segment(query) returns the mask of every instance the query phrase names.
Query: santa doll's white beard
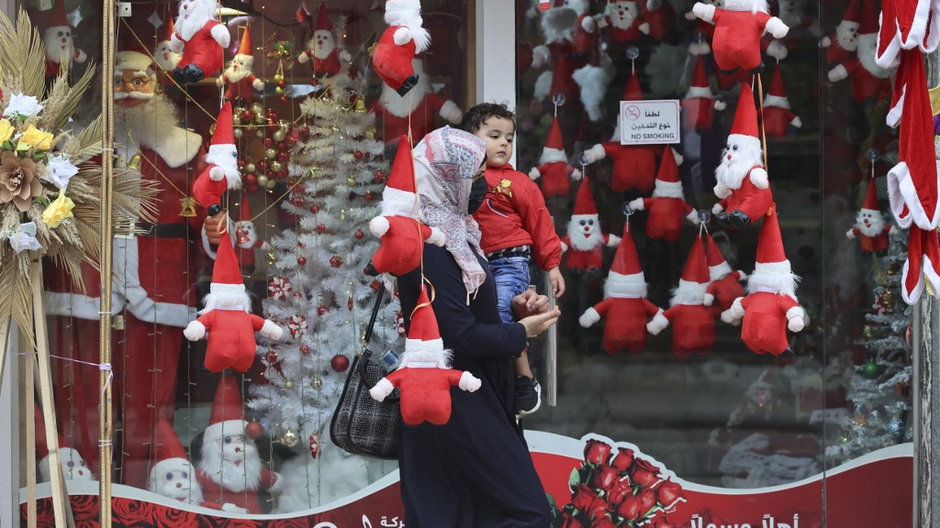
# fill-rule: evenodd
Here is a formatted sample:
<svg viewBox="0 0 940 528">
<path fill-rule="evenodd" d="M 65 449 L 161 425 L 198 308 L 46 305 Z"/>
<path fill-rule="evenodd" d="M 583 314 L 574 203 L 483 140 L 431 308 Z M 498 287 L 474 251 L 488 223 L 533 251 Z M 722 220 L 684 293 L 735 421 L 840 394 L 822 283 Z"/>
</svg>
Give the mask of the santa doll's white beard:
<svg viewBox="0 0 940 528">
<path fill-rule="evenodd" d="M 411 1 L 412 0 L 400 1 L 386 3 L 384 19 L 389 26 L 404 26 L 409 29 L 414 40 L 416 48 L 416 53 L 421 53 L 427 50 L 431 40 L 429 32 L 422 27 L 423 21 L 420 12 L 420 5 L 417 0 Z"/>
<path fill-rule="evenodd" d="M 626 30 L 633 26 L 637 17 L 637 8 L 635 4 L 632 8 L 627 8 L 621 17 L 618 10 L 615 3 L 611 8 L 609 16 L 612 26 L 618 29 Z"/>
<path fill-rule="evenodd" d="M 890 77 L 892 70 L 882 68 L 875 63 L 875 49 L 877 38 L 877 33 L 861 34 L 858 37 L 858 45 L 856 53 L 862 66 L 875 77 L 884 79 Z"/>
<path fill-rule="evenodd" d="M 731 11 L 750 11 L 754 13 L 761 12 L 768 13 L 768 8 L 766 0 L 723 0 L 724 9 Z"/>
<path fill-rule="evenodd" d="M 252 73 L 253 57 L 242 55 L 236 55 L 232 62 L 225 68 L 224 75 L 228 82 L 238 82 L 245 78 Z M 239 61 L 240 63 L 237 69 L 235 67 L 235 61 Z"/>
<path fill-rule="evenodd" d="M 686 281 L 680 279 L 678 287 L 673 292 L 670 302 L 670 306 L 681 305 L 700 305 L 704 304 L 704 299 L 708 285 L 708 283 L 702 283 Z"/>
<path fill-rule="evenodd" d="M 847 51 L 856 51 L 858 44 L 857 38 L 855 37 L 855 33 L 858 29 L 857 26 L 850 27 L 845 25 L 845 23 L 841 23 L 837 26 L 836 31 L 837 41 L 839 46 Z"/>
<path fill-rule="evenodd" d="M 214 18 L 216 6 L 215 0 L 197 0 L 189 5 L 191 6 L 186 10 L 185 16 L 181 11 L 174 25 L 176 32 L 183 40 L 187 41 L 210 20 Z"/>
<path fill-rule="evenodd" d="M 314 38 L 311 38 L 307 45 L 309 49 L 313 50 L 314 57 L 321 60 L 327 59 L 336 49 L 336 45 L 331 35 L 328 37 L 323 46 L 318 46 L 316 35 L 321 32 L 330 33 L 324 30 L 319 30 L 314 33 Z"/>
<path fill-rule="evenodd" d="M 740 188 L 743 181 L 753 167 L 758 166 L 763 166 L 759 153 L 742 153 L 736 154 L 733 163 L 729 163 L 726 156 L 722 157 L 722 162 L 716 169 L 715 175 L 718 183 L 732 190 Z"/>
<path fill-rule="evenodd" d="M 175 68 L 178 64 L 181 58 L 180 54 L 172 52 L 169 48 L 169 40 L 158 43 L 153 56 L 155 62 L 159 67 L 165 71 L 169 71 Z"/>
<path fill-rule="evenodd" d="M 223 170 L 226 180 L 230 182 L 235 181 L 240 181 L 240 172 L 237 165 L 237 160 L 231 156 L 230 151 L 225 151 L 213 152 L 213 148 L 210 146 L 209 151 L 205 157 L 206 163 L 216 165 Z"/>
<path fill-rule="evenodd" d="M 788 296 L 796 300 L 795 289 L 799 281 L 799 277 L 791 272 L 758 272 L 756 271 L 747 277 L 747 289 L 748 293 L 754 293 L 762 291 Z"/>
<path fill-rule="evenodd" d="M 199 464 L 199 470 L 223 488 L 230 491 L 236 492 L 248 490 L 256 490 L 260 484 L 260 480 L 262 464 L 255 445 L 252 440 L 247 441 L 241 454 L 241 463 L 235 464 L 240 460 L 231 460 L 223 458 L 223 450 L 220 440 L 204 442 L 201 450 L 202 458 Z"/>
<path fill-rule="evenodd" d="M 213 310 L 224 310 L 249 312 L 251 307 L 251 300 L 247 291 L 240 293 L 209 293 L 204 298 L 204 308 L 198 312 L 201 314 L 207 313 Z"/>
<path fill-rule="evenodd" d="M 407 117 L 423 100 L 425 96 L 430 90 L 430 85 L 427 76 L 416 70 L 419 75 L 418 83 L 403 97 L 385 83 L 382 84 L 382 88 L 381 105 L 387 112 L 397 117 Z"/>
<path fill-rule="evenodd" d="M 542 16 L 541 25 L 546 44 L 567 40 L 569 41 L 573 40 L 573 29 L 577 21 L 578 15 L 573 9 L 566 7 L 553 8 L 545 12 Z"/>
<path fill-rule="evenodd" d="M 123 143 L 130 141 L 137 145 L 152 149 L 165 142 L 168 137 L 177 130 L 178 116 L 178 109 L 163 93 L 155 93 L 146 104 L 135 106 L 129 106 L 115 105 L 115 113 L 114 136 L 116 142 Z M 133 95 L 132 98 L 144 98 Z M 116 94 L 115 99 L 121 99 Z"/>
<path fill-rule="evenodd" d="M 883 233 L 884 229 L 884 221 L 879 211 L 870 219 L 870 226 L 865 226 L 861 211 L 856 218 L 856 222 L 855 226 L 864 236 L 875 237 Z"/>
<path fill-rule="evenodd" d="M 601 233 L 597 215 L 572 215 L 572 219 L 569 223 L 567 231 L 569 235 L 571 248 L 580 251 L 591 251 L 604 244 L 603 234 Z M 583 228 L 578 222 L 581 218 L 593 217 L 594 225 L 588 237 L 585 237 Z"/>
<path fill-rule="evenodd" d="M 44 40 L 46 55 L 48 60 L 57 64 L 69 63 L 74 54 L 74 44 L 72 39 L 68 38 L 63 48 L 59 37 L 47 34 Z M 54 26 L 51 30 L 60 26 Z"/>
</svg>

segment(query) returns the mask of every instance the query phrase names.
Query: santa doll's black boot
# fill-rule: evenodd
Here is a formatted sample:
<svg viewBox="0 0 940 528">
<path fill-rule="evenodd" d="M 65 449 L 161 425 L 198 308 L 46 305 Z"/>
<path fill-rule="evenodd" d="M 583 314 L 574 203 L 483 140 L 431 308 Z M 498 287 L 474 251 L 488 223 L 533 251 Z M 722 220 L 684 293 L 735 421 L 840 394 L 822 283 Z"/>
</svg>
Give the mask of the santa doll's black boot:
<svg viewBox="0 0 940 528">
<path fill-rule="evenodd" d="M 751 218 L 744 212 L 739 210 L 735 210 L 727 214 L 726 220 L 728 226 L 735 228 L 740 228 L 745 226 L 751 223 Z"/>
<path fill-rule="evenodd" d="M 753 74 L 758 74 L 763 73 L 763 72 L 765 68 L 765 65 L 762 61 L 758 66 L 749 70 L 748 69 L 748 73 Z"/>
<path fill-rule="evenodd" d="M 404 97 L 417 83 L 419 79 L 419 75 L 415 73 L 410 76 L 403 81 L 401 85 L 396 91 L 400 96 Z"/>
<path fill-rule="evenodd" d="M 172 73 L 173 78 L 178 84 L 183 85 L 198 82 L 205 78 L 205 73 L 196 64 L 192 63 L 182 68 L 175 68 Z"/>
<path fill-rule="evenodd" d="M 366 264 L 366 265 L 364 269 L 363 270 L 364 274 L 371 276 L 375 276 L 379 275 L 379 274 L 371 260 Z"/>
</svg>

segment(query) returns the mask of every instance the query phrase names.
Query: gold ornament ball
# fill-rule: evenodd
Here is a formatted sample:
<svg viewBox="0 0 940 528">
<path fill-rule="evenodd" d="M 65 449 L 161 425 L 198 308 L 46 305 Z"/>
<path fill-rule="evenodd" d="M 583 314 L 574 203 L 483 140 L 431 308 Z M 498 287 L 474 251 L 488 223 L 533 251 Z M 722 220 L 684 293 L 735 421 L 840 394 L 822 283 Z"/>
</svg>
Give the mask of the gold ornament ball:
<svg viewBox="0 0 940 528">
<path fill-rule="evenodd" d="M 267 148 L 265 151 L 265 157 L 269 159 L 274 159 L 277 155 L 277 153 L 276 149 L 272 148 Z"/>
<path fill-rule="evenodd" d="M 293 390 L 294 386 L 294 384 L 293 380 L 289 379 L 288 378 L 285 382 L 285 388 L 288 390 Z"/>
<path fill-rule="evenodd" d="M 283 74 L 277 73 L 273 76 L 273 80 L 275 81 L 279 81 L 284 79 L 284 78 Z M 277 51 L 279 51 L 284 48 L 282 47 Z"/>
<path fill-rule="evenodd" d="M 258 175 L 256 179 L 257 184 L 261 187 L 266 187 L 266 186 L 270 180 L 269 179 L 266 175 Z"/>
<path fill-rule="evenodd" d="M 268 265 L 272 265 L 273 266 L 277 261 L 278 256 L 276 252 L 272 250 L 266 254 L 266 257 Z"/>
<path fill-rule="evenodd" d="M 277 181 L 273 179 L 269 179 L 267 183 L 267 184 L 264 185 L 264 188 L 269 191 L 273 191 L 276 187 L 277 185 Z"/>
<path fill-rule="evenodd" d="M 284 90 L 282 87 L 278 86 L 276 86 L 274 92 L 275 90 L 275 94 L 279 96 L 284 95 Z"/>
<path fill-rule="evenodd" d="M 865 325 L 863 329 L 863 337 L 867 339 L 871 339 L 873 335 L 873 332 L 871 326 L 867 325 Z"/>
<path fill-rule="evenodd" d="M 254 173 L 256 170 L 256 166 L 253 162 L 249 162 L 245 164 L 244 169 L 245 173 Z"/>
<path fill-rule="evenodd" d="M 894 304 L 894 301 L 893 294 L 889 289 L 882 294 L 882 303 L 886 306 L 890 306 Z"/>
<path fill-rule="evenodd" d="M 265 130 L 263 129 L 257 129 L 255 133 L 256 137 L 261 138 L 263 138 L 265 135 Z"/>
<path fill-rule="evenodd" d="M 276 142 L 283 142 L 286 137 L 286 132 L 283 130 L 279 129 L 272 134 L 272 139 Z"/>
<path fill-rule="evenodd" d="M 256 102 L 251 104 L 251 111 L 255 114 L 264 114 L 264 110 L 263 106 L 259 103 Z"/>
<path fill-rule="evenodd" d="M 288 447 L 292 447 L 296 446 L 299 440 L 298 434 L 291 428 L 288 428 L 282 432 L 280 440 L 281 440 L 281 443 Z"/>
<path fill-rule="evenodd" d="M 233 134 L 234 138 L 239 139 L 243 137 L 243 130 L 240 128 L 236 128 L 233 130 Z"/>
<path fill-rule="evenodd" d="M 276 160 L 272 161 L 270 166 L 272 171 L 274 172 L 278 172 L 282 170 L 283 166 L 283 164 L 279 161 Z"/>
<path fill-rule="evenodd" d="M 288 132 L 290 128 L 290 124 L 287 120 L 283 119 L 279 119 L 278 124 L 279 130 L 283 131 L 286 133 Z"/>
<path fill-rule="evenodd" d="M 353 177 L 349 177 L 348 179 L 347 177 L 347 184 L 352 185 L 353 185 L 357 182 L 356 181 Z"/>
<path fill-rule="evenodd" d="M 267 119 L 264 115 L 260 114 L 256 116 L 254 122 L 258 125 L 262 125 L 266 124 L 266 119 Z"/>
<path fill-rule="evenodd" d="M 311 388 L 315 390 L 321 389 L 322 385 L 322 380 L 319 376 L 315 376 L 311 381 Z"/>
</svg>

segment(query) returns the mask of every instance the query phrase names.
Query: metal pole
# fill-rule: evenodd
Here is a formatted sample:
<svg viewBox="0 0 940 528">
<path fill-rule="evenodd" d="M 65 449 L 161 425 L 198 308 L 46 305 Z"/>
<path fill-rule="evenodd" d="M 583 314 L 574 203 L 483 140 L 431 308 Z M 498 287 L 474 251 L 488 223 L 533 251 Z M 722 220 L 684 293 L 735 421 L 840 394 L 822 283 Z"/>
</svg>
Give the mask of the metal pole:
<svg viewBox="0 0 940 528">
<path fill-rule="evenodd" d="M 545 360 L 546 370 L 545 383 L 545 404 L 553 407 L 557 405 L 557 323 L 547 330 L 545 344 L 546 349 Z M 554 310 L 556 303 L 552 286 L 549 279 L 549 275 L 545 273 L 545 292 L 549 299 L 549 309 Z"/>
</svg>

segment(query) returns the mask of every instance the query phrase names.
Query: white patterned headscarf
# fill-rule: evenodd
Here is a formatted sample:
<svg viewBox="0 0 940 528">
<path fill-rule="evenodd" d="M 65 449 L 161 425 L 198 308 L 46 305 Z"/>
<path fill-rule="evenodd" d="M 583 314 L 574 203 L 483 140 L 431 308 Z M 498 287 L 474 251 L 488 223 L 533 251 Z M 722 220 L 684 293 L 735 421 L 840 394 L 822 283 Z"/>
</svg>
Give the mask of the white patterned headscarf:
<svg viewBox="0 0 940 528">
<path fill-rule="evenodd" d="M 413 155 L 421 213 L 425 223 L 442 231 L 446 236 L 446 248 L 453 256 L 461 269 L 468 296 L 476 292 L 486 279 L 486 273 L 473 252 L 481 254 L 480 243 L 481 234 L 475 220 L 467 213 L 469 197 L 473 177 L 477 172 L 485 157 L 485 142 L 473 134 L 446 126 L 428 133 L 414 148 Z"/>
</svg>

